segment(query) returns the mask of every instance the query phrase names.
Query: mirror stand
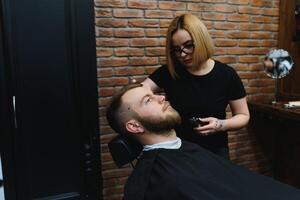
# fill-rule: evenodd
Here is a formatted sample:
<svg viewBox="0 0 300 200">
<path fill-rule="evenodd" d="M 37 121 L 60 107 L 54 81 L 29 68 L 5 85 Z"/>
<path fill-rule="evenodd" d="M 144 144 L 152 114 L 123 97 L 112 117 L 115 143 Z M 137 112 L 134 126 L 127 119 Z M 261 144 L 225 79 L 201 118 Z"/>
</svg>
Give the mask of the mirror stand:
<svg viewBox="0 0 300 200">
<path fill-rule="evenodd" d="M 284 77 L 289 74 L 289 73 L 292 68 L 294 63 L 289 53 L 286 51 L 282 49 L 275 49 L 273 50 L 272 50 L 268 53 L 267 54 L 264 60 L 265 73 L 270 77 L 274 79 L 275 79 L 275 100 L 271 102 L 273 105 L 278 103 L 279 91 L 279 79 Z"/>
</svg>

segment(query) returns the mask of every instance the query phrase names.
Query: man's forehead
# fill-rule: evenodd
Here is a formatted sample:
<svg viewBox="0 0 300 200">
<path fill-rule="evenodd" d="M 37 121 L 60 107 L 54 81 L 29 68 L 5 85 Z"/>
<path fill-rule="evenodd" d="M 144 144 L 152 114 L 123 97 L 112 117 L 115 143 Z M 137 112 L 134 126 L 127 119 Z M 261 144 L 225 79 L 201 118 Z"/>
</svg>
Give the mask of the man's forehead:
<svg viewBox="0 0 300 200">
<path fill-rule="evenodd" d="M 145 86 L 141 86 L 143 87 L 137 87 L 130 90 L 126 92 L 123 96 L 123 101 L 125 102 L 129 102 L 127 101 L 131 102 L 129 103 L 140 102 L 144 96 L 151 94 L 153 94 L 151 90 L 149 90 L 151 89 Z"/>
</svg>

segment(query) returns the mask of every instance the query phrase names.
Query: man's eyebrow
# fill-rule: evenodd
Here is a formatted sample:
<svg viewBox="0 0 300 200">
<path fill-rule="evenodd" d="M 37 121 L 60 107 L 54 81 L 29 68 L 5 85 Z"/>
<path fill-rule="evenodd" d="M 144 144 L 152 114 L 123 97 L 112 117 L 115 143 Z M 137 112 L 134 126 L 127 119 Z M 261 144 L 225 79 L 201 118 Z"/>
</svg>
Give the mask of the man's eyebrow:
<svg viewBox="0 0 300 200">
<path fill-rule="evenodd" d="M 144 101 L 146 99 L 144 98 L 150 97 L 150 94 L 147 94 L 143 96 L 140 102 L 141 105 Z"/>
</svg>

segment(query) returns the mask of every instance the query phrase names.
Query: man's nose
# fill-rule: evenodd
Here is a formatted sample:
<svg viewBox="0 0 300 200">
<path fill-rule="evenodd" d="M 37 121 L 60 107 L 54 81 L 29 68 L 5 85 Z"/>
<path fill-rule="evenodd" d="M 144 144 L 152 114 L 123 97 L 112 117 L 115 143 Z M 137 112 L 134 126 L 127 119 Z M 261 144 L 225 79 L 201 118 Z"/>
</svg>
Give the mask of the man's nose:
<svg viewBox="0 0 300 200">
<path fill-rule="evenodd" d="M 163 95 L 157 95 L 158 101 L 159 103 L 163 103 L 165 100 L 165 96 Z"/>
</svg>

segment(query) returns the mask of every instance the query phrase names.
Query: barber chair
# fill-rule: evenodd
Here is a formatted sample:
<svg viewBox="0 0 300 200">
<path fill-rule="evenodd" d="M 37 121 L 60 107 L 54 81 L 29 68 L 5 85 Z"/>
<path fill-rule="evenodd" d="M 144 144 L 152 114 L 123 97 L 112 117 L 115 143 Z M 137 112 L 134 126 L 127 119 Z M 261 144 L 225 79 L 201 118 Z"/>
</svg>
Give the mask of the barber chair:
<svg viewBox="0 0 300 200">
<path fill-rule="evenodd" d="M 109 142 L 108 145 L 109 150 L 116 165 L 120 168 L 126 164 L 129 162 L 134 169 L 134 166 L 133 161 L 137 159 L 141 152 L 143 148 L 143 146 L 137 141 L 131 138 L 126 138 L 120 135 L 118 135 Z"/>
</svg>

